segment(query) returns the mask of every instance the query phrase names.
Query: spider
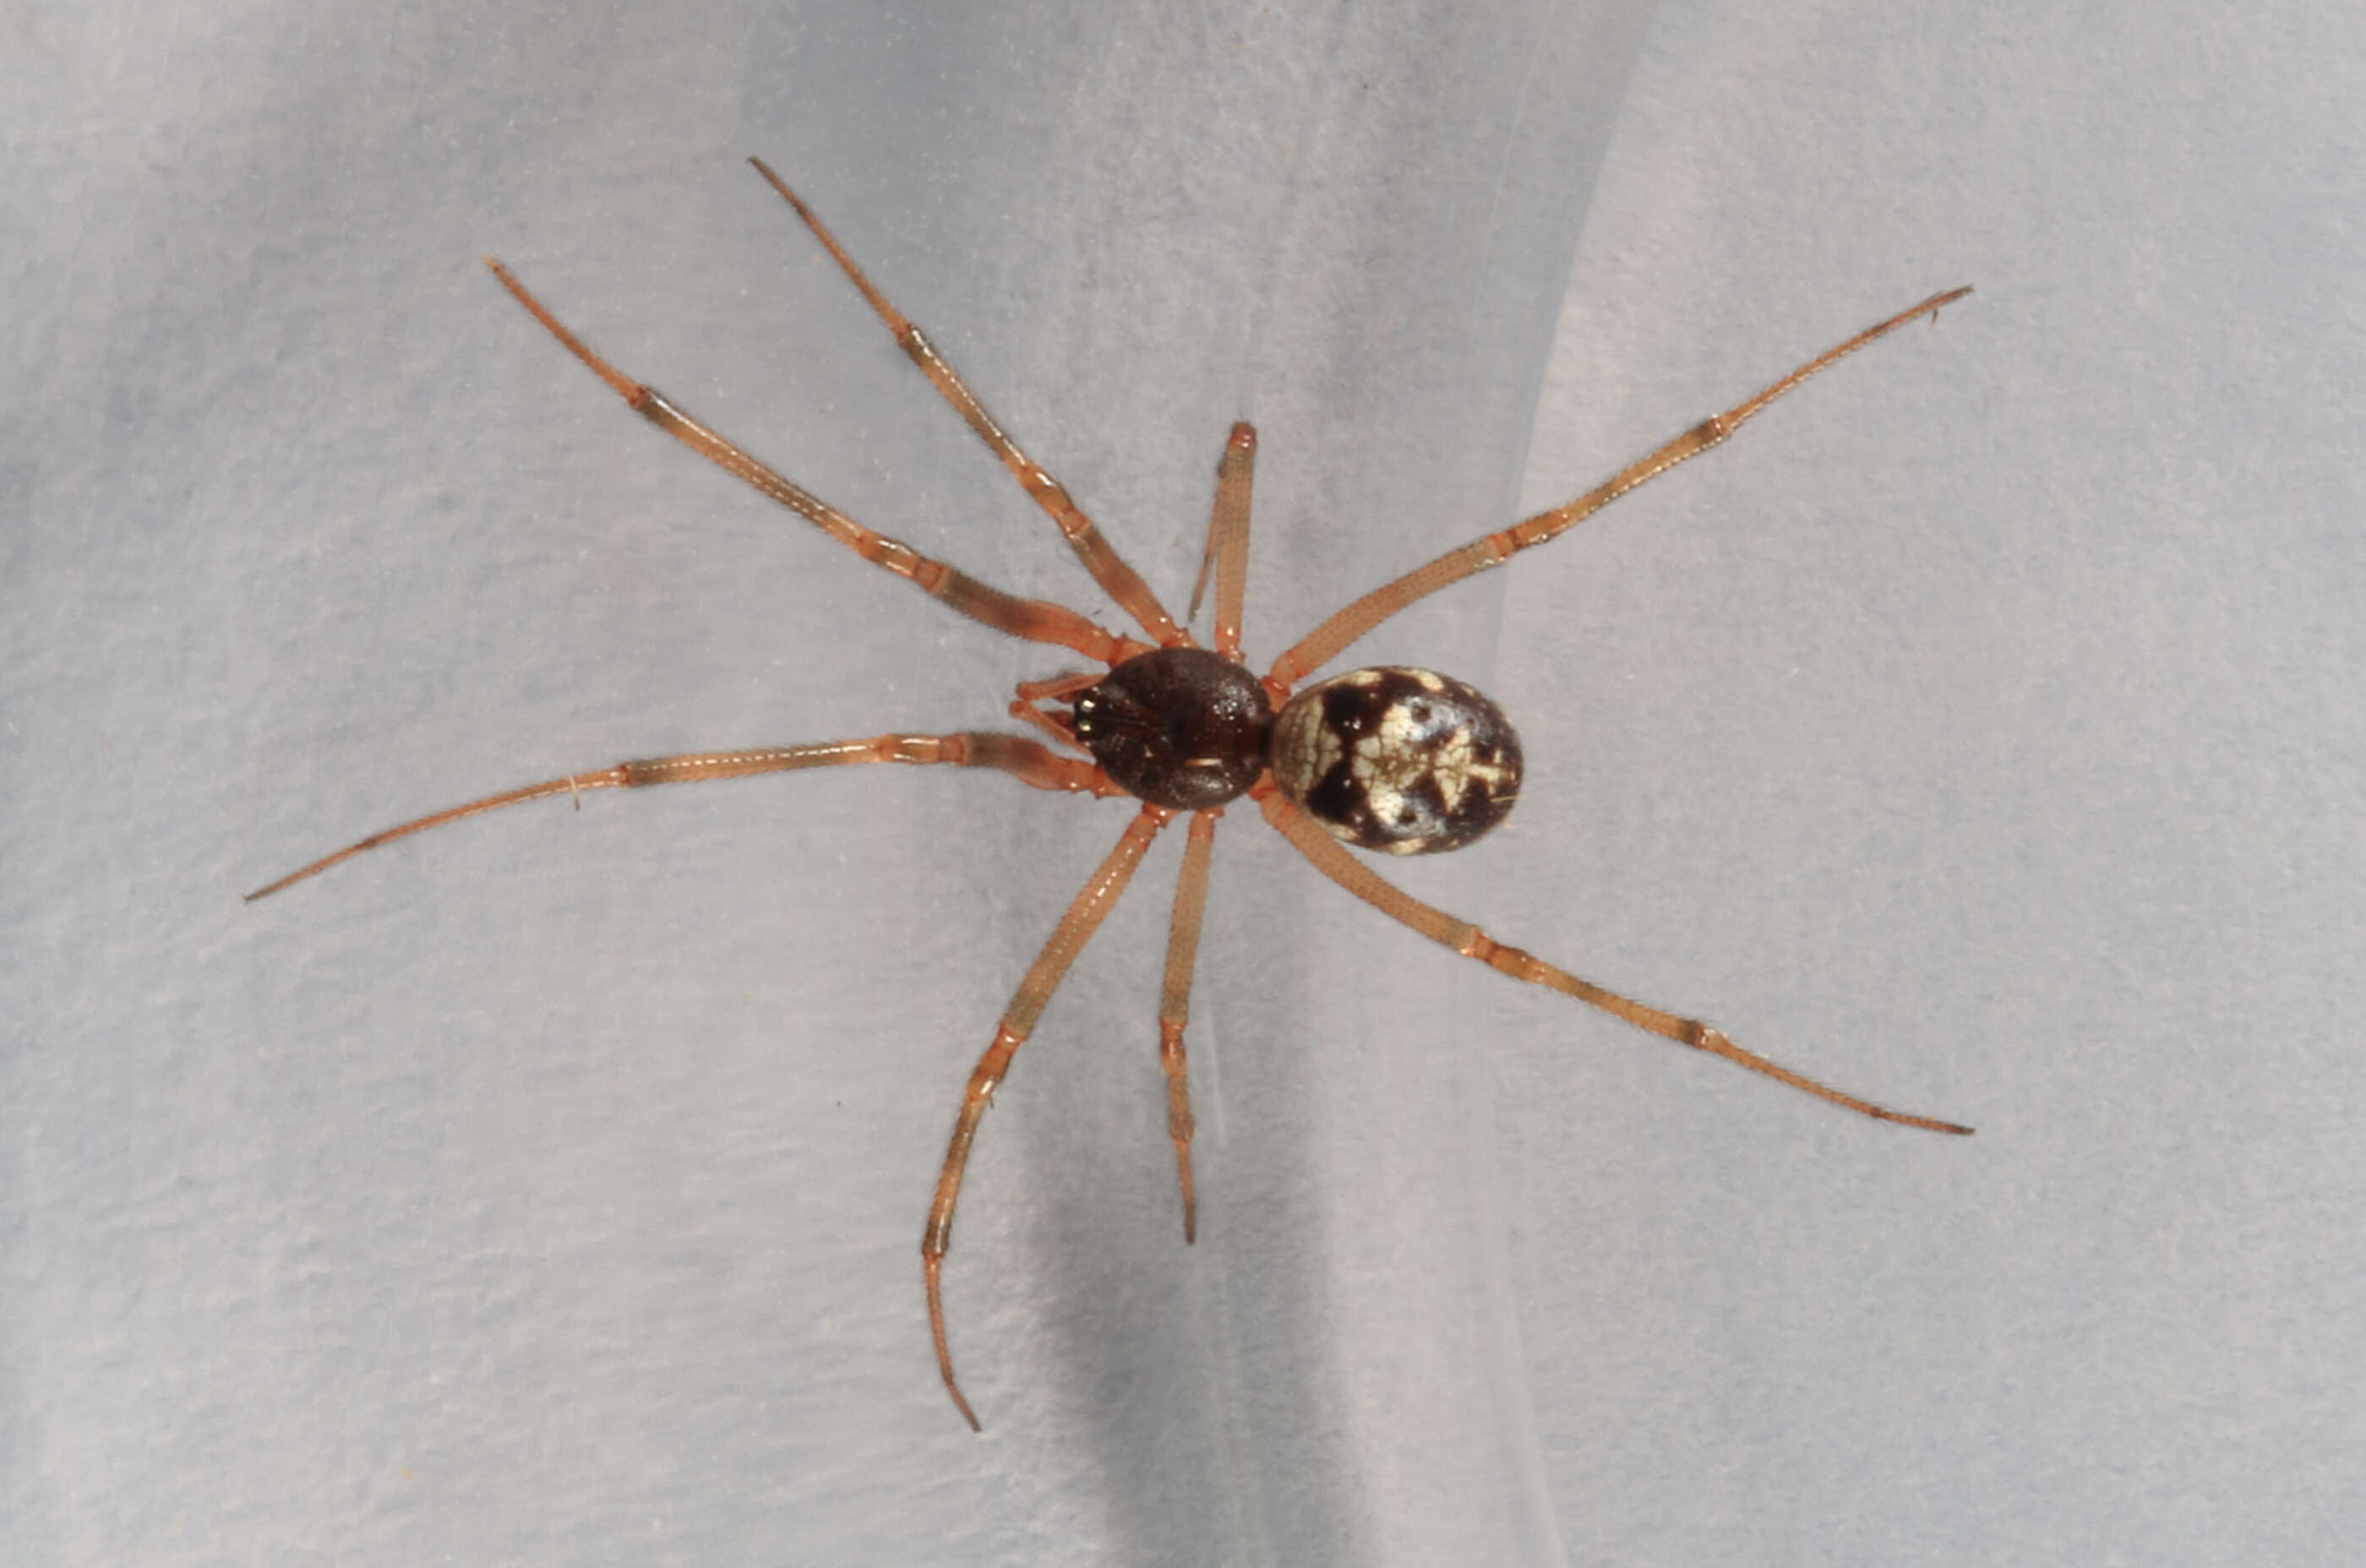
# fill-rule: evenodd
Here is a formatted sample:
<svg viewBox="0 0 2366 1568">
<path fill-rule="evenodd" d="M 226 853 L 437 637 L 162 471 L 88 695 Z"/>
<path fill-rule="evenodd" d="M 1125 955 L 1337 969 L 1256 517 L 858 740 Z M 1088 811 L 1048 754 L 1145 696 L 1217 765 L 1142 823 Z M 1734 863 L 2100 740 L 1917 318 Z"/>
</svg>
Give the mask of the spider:
<svg viewBox="0 0 2366 1568">
<path fill-rule="evenodd" d="M 1636 487 L 1722 442 L 1769 404 L 1842 357 L 1971 293 L 1966 286 L 1938 293 L 1819 354 L 1731 409 L 1700 422 L 1567 503 L 1461 545 L 1346 604 L 1255 675 L 1241 652 L 1256 431 L 1234 423 L 1221 457 L 1206 548 L 1185 622 L 1193 621 L 1211 573 L 1214 584 L 1212 646 L 1200 646 L 1047 471 L 1024 454 L 919 330 L 877 289 L 809 206 L 760 159 L 750 159 L 935 387 L 1055 524 L 1096 583 L 1138 623 L 1145 640 L 1109 630 L 1061 604 L 1010 596 L 864 526 L 773 470 L 592 351 L 497 260 L 486 258 L 496 278 L 545 330 L 649 422 L 875 565 L 912 582 L 950 609 L 1006 634 L 1068 649 L 1099 668 L 1018 684 L 1008 712 L 1055 744 L 1008 733 L 911 734 L 629 761 L 474 800 L 370 834 L 246 895 L 254 902 L 380 845 L 479 812 L 562 794 L 883 762 L 996 769 L 1035 790 L 1134 800 L 1133 818 L 1064 914 L 1020 985 L 966 1082 L 919 1245 L 931 1341 L 945 1390 L 972 1429 L 983 1429 L 953 1374 L 941 1286 L 957 1202 L 979 1121 L 1068 968 L 1125 890 L 1153 840 L 1180 814 L 1191 817 L 1172 915 L 1158 1019 L 1159 1053 L 1187 1244 L 1197 1237 L 1185 1030 L 1215 828 L 1226 804 L 1245 795 L 1290 847 L 1349 893 L 1464 958 L 1583 1002 L 1657 1036 L 1707 1052 L 1869 1118 L 1962 1136 L 1971 1127 L 1880 1107 L 1745 1049 L 1708 1025 L 1641 1003 L 1547 963 L 1396 889 L 1347 849 L 1420 855 L 1468 846 L 1503 820 L 1518 798 L 1523 761 L 1515 732 L 1494 704 L 1469 685 L 1429 670 L 1379 666 L 1301 684 L 1363 634 L 1415 601 L 1553 538 Z"/>
</svg>

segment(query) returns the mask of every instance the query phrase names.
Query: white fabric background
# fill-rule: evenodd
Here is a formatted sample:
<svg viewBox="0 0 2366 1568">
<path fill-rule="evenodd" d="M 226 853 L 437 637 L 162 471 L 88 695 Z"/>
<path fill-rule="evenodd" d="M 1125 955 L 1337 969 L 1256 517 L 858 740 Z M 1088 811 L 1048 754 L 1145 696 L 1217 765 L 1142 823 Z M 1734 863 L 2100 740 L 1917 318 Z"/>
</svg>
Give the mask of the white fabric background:
<svg viewBox="0 0 2366 1568">
<path fill-rule="evenodd" d="M 398 17 L 281 5 L 0 10 L 0 1500 L 10 1562 L 2214 1563 L 2339 1558 L 2361 1493 L 2360 799 L 2362 27 L 2348 7 L 1741 6 L 405 6 Z M 1203 1235 L 1182 1247 L 1155 1067 L 1155 981 L 1177 845 L 1162 846 L 1048 1014 L 983 1130 L 947 1279 L 956 1351 L 987 1436 L 959 1425 L 929 1362 L 914 1243 L 962 1081 L 1015 980 L 1126 812 L 945 770 L 877 769 L 586 799 L 444 829 L 250 909 L 236 894 L 359 833 L 479 793 L 634 755 L 993 723 L 1012 683 L 1063 663 L 950 618 L 647 429 L 516 311 L 475 260 L 496 252 L 611 356 L 857 516 L 1006 587 L 1115 614 L 739 158 L 778 165 L 1171 601 L 1188 588 L 1224 429 L 1262 430 L 1249 640 L 1266 656 L 1344 599 L 1456 542 L 1563 498 L 1848 331 L 1950 283 L 1979 295 L 1836 372 L 1573 536 L 1401 618 L 1353 655 L 1430 663 L 1486 685 L 1520 723 L 1533 772 L 1518 814 L 1482 848 L 1390 872 L 1503 935 L 1874 1098 L 1977 1124 L 1969 1142 L 1870 1125 L 1467 966 L 1348 902 L 1239 809 L 1223 829 L 1194 1018 Z"/>
</svg>

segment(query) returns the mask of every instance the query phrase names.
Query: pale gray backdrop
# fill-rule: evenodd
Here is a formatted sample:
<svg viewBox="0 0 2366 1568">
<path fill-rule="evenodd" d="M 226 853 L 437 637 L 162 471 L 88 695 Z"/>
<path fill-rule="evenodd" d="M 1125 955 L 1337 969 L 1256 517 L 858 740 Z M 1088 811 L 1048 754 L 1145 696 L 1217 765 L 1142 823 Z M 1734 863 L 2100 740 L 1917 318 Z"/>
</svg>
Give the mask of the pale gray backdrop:
<svg viewBox="0 0 2366 1568">
<path fill-rule="evenodd" d="M 23 1562 L 2207 1563 L 2338 1560 L 2366 1488 L 2357 1016 L 2366 1013 L 2366 724 L 2360 716 L 2366 28 L 2347 6 L 297 6 L 0 8 L 0 1537 Z M 1501 935 L 1856 1091 L 1978 1125 L 1969 1142 L 1867 1124 L 1469 966 L 1348 902 L 1239 808 L 1222 835 L 1194 1025 L 1203 1233 L 1183 1248 L 1154 1062 L 1155 989 L 1177 846 L 1161 846 L 1022 1056 L 981 1137 L 947 1279 L 955 1349 L 987 1435 L 960 1426 L 929 1361 L 914 1243 L 961 1083 L 1018 976 L 1127 812 L 946 770 L 873 769 L 540 804 L 406 842 L 253 908 L 237 894 L 357 834 L 475 794 L 635 755 L 995 723 L 1012 683 L 1066 663 L 956 621 L 647 429 L 516 310 L 476 262 L 497 252 L 613 357 L 859 517 L 1007 587 L 1117 616 L 740 159 L 780 166 L 1171 601 L 1187 590 L 1229 421 L 1263 431 L 1248 640 L 1262 655 L 1381 577 L 1572 492 L 1842 334 L 1951 283 L 1980 294 L 1843 368 L 1569 539 L 1402 618 L 1354 655 L 1433 663 L 1488 686 L 1522 726 L 1533 775 L 1518 815 L 1480 849 L 1389 871 Z"/>
</svg>

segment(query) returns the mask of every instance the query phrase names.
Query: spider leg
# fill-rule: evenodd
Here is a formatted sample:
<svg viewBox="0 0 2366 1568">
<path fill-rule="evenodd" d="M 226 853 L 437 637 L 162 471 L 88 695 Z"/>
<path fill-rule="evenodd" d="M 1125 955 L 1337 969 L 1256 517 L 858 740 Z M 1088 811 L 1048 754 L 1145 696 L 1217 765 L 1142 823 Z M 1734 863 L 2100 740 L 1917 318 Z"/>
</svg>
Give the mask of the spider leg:
<svg viewBox="0 0 2366 1568">
<path fill-rule="evenodd" d="M 1648 1032 L 1719 1057 L 1820 1099 L 1873 1118 L 1940 1132 L 1968 1136 L 1974 1129 L 1952 1122 L 1896 1112 L 1834 1089 L 1738 1046 L 1720 1032 L 1698 1021 L 1662 1012 L 1578 978 L 1490 937 L 1482 930 L 1411 897 L 1376 874 L 1280 795 L 1268 776 L 1250 791 L 1268 821 L 1322 872 L 1353 894 L 1422 935 L 1518 980 L 1546 987 L 1586 1002 Z"/>
<path fill-rule="evenodd" d="M 1117 553 L 1054 477 L 1020 449 L 920 330 L 874 286 L 813 210 L 760 159 L 749 158 L 752 166 L 791 207 L 861 293 L 903 350 L 1031 498 L 1053 521 L 1094 579 L 1162 645 L 1192 645 L 1191 638 L 1163 608 L 1144 580 Z"/>
<path fill-rule="evenodd" d="M 1211 567 L 1217 579 L 1216 621 L 1213 634 L 1214 651 L 1237 660 L 1241 653 L 1241 622 L 1245 599 L 1251 497 L 1256 442 L 1255 428 L 1245 420 L 1234 423 L 1218 465 L 1218 483 L 1202 563 L 1192 592 L 1188 615 L 1196 617 Z"/>
<path fill-rule="evenodd" d="M 1502 564 L 1518 551 L 1548 542 L 1588 516 L 1671 468 L 1718 444 L 1766 406 L 1838 360 L 1925 314 L 1935 321 L 1938 309 L 1971 293 L 1966 286 L 1935 295 L 1819 354 L 1741 403 L 1695 426 L 1568 503 L 1465 544 L 1367 594 L 1340 610 L 1279 657 L 1267 678 L 1285 691 L 1371 629 L 1414 602 L 1480 571 Z"/>
<path fill-rule="evenodd" d="M 501 263 L 489 257 L 486 264 L 524 308 L 563 345 L 646 419 L 702 456 L 804 518 L 862 558 L 914 583 L 957 612 L 1016 637 L 1065 646 L 1111 666 L 1147 647 L 1111 633 L 1065 606 L 1008 595 L 864 526 L 772 469 L 691 416 L 654 388 L 632 380 L 592 351 L 550 312 Z"/>
<path fill-rule="evenodd" d="M 711 780 L 814 767 L 887 762 L 952 765 L 999 769 L 1037 789 L 1108 796 L 1125 793 L 1091 763 L 1060 756 L 1030 739 L 982 731 L 944 735 L 896 734 L 794 746 L 684 755 L 623 763 L 479 799 L 375 833 L 245 895 L 245 902 L 257 901 L 378 846 L 457 820 L 526 801 L 595 790 Z"/>
<path fill-rule="evenodd" d="M 1210 860 L 1220 808 L 1195 812 L 1188 833 L 1184 859 L 1174 904 L 1159 1015 L 1160 1065 L 1166 1081 L 1168 1134 L 1175 1149 L 1187 1245 L 1196 1240 L 1196 1200 L 1189 1150 L 1196 1127 L 1190 1108 L 1184 1036 L 1189 1016 L 1189 999 L 1206 898 Z"/>
<path fill-rule="evenodd" d="M 954 1404 L 975 1431 L 983 1428 L 959 1388 L 952 1367 L 940 1285 L 942 1260 L 950 1249 L 956 1204 L 977 1126 L 994 1093 L 1069 967 L 1122 893 L 1155 836 L 1176 814 L 1172 809 L 1145 803 L 1071 904 L 1022 980 L 968 1081 L 927 1219 L 920 1248 L 932 1340 L 943 1382 Z"/>
</svg>

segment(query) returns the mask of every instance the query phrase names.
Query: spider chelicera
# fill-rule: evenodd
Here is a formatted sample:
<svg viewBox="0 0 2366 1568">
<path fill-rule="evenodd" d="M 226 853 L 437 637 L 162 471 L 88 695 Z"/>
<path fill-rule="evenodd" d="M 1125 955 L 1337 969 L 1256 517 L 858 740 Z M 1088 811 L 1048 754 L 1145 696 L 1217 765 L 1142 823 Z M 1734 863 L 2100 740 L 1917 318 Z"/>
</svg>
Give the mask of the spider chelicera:
<svg viewBox="0 0 2366 1568">
<path fill-rule="evenodd" d="M 952 610 L 1011 636 L 1067 648 L 1102 668 L 1020 684 L 1008 711 L 1077 756 L 1023 736 L 994 732 L 907 734 L 630 761 L 475 800 L 369 835 L 245 896 L 260 900 L 372 847 L 448 822 L 529 801 L 596 790 L 716 779 L 813 767 L 891 762 L 996 768 L 1037 790 L 1136 799 L 1136 814 L 1067 910 L 1021 982 L 968 1081 L 927 1218 L 920 1249 L 933 1349 L 946 1390 L 973 1429 L 980 1425 L 952 1373 L 940 1281 L 965 1166 L 981 1116 L 1067 969 L 1122 893 L 1154 838 L 1181 812 L 1191 816 L 1173 912 L 1159 1014 L 1159 1047 L 1187 1243 L 1197 1234 L 1184 1030 L 1215 829 L 1226 803 L 1245 795 L 1292 848 L 1351 894 L 1452 951 L 1869 1117 L 1956 1135 L 1970 1127 L 1879 1107 L 1745 1050 L 1706 1024 L 1650 1007 L 1554 967 L 1394 888 L 1343 846 L 1408 856 L 1462 847 L 1501 822 L 1517 799 L 1523 762 L 1515 732 L 1497 708 L 1470 686 L 1430 671 L 1396 667 L 1355 670 L 1301 689 L 1306 678 L 1374 627 L 1416 600 L 1549 540 L 1643 483 L 1720 442 L 1768 404 L 1844 355 L 1970 293 L 1967 287 L 1939 293 L 1820 353 L 1737 406 L 1699 423 L 1568 503 L 1462 545 L 1350 602 L 1282 653 L 1260 678 L 1240 651 L 1256 433 L 1246 421 L 1234 425 L 1222 454 L 1192 619 L 1211 570 L 1215 590 L 1212 648 L 1200 647 L 1049 473 L 1020 451 L 918 328 L 878 291 L 816 215 L 760 159 L 750 160 L 862 294 L 908 356 L 1055 524 L 1098 584 L 1137 622 L 1148 641 L 1108 630 L 1060 604 L 1009 596 L 861 524 L 765 465 L 591 351 L 496 260 L 487 265 L 535 319 L 648 420 L 871 562 L 911 581 Z"/>
</svg>

